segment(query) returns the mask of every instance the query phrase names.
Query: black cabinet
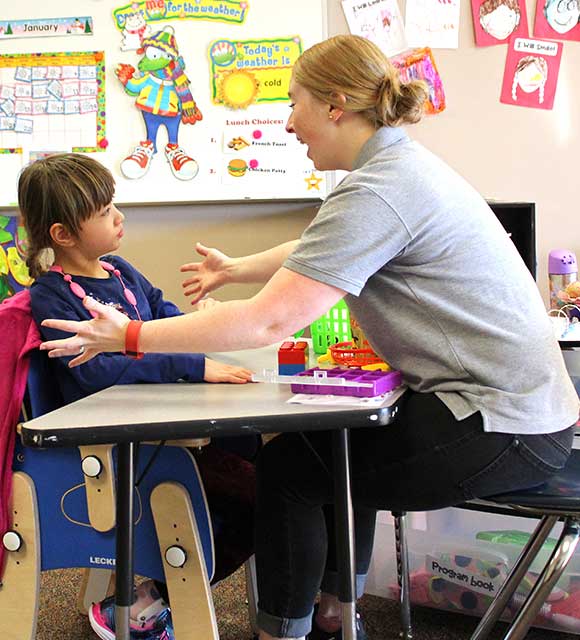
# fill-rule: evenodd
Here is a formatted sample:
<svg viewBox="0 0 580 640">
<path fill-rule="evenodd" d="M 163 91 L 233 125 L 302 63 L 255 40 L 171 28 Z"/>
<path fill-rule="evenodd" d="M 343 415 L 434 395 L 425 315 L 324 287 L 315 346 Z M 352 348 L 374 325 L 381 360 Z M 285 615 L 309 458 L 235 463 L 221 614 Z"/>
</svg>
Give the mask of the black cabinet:
<svg viewBox="0 0 580 640">
<path fill-rule="evenodd" d="M 535 203 L 523 202 L 506 202 L 488 201 L 489 205 L 496 215 L 510 236 L 526 265 L 536 280 L 537 274 L 536 249 L 535 216 Z"/>
</svg>

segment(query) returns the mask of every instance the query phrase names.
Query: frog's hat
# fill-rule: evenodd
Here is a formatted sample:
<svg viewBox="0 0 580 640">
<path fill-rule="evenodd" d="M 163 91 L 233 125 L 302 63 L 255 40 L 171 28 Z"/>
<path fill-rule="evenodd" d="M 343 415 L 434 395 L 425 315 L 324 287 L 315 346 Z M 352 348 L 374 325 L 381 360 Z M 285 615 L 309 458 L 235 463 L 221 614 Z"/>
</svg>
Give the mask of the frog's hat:
<svg viewBox="0 0 580 640">
<path fill-rule="evenodd" d="M 169 56 L 174 59 L 179 58 L 179 53 L 173 27 L 167 26 L 162 30 L 157 32 L 143 39 L 141 45 L 143 49 L 149 46 L 157 48 L 165 52 Z"/>
</svg>

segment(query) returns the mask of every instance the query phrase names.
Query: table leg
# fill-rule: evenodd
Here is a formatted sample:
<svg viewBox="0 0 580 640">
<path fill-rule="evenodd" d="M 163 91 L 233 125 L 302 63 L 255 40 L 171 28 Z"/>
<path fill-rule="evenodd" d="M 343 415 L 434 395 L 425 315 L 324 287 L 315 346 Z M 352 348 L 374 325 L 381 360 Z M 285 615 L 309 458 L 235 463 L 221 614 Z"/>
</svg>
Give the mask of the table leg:
<svg viewBox="0 0 580 640">
<path fill-rule="evenodd" d="M 342 637 L 346 640 L 356 640 L 356 594 L 355 573 L 354 522 L 351 491 L 350 452 L 350 436 L 348 428 L 333 430 L 333 463 L 335 471 L 334 483 L 335 499 L 335 519 L 337 551 L 337 559 L 339 578 L 339 597 L 342 607 Z"/>
<path fill-rule="evenodd" d="M 130 640 L 129 614 L 133 601 L 133 548 L 134 538 L 133 534 L 134 512 L 134 442 L 117 444 L 117 487 L 116 510 L 116 581 L 115 604 L 115 624 L 117 640 Z"/>
</svg>

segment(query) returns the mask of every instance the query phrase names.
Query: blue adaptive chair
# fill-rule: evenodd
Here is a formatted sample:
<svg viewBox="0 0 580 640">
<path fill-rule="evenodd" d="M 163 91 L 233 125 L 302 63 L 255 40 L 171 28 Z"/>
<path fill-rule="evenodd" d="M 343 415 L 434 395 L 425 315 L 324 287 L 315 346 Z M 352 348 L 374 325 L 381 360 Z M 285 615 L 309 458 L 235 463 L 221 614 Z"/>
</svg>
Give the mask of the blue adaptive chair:
<svg viewBox="0 0 580 640">
<path fill-rule="evenodd" d="M 115 449 L 113 445 L 83 446 L 78 450 L 67 448 L 44 451 L 26 448 L 17 443 L 13 467 L 13 527 L 2 539 L 8 552 L 0 592 L 0 635 L 27 640 L 35 639 L 40 575 L 41 570 L 75 567 L 112 570 L 115 562 Z M 214 566 L 212 527 L 203 488 L 194 457 L 185 446 L 164 446 L 148 444 L 140 446 L 136 471 L 137 485 L 135 489 L 135 573 L 167 583 L 176 637 L 180 640 L 192 640 L 199 637 L 218 640 L 217 628 L 209 584 Z M 58 407 L 62 402 L 44 353 L 34 352 L 32 358 L 27 384 L 27 396 L 23 409 L 27 417 L 35 417 Z M 96 599 L 104 598 L 111 573 L 104 571 L 106 577 L 105 586 Z M 188 442 L 187 446 L 200 446 L 200 441 Z"/>
<path fill-rule="evenodd" d="M 519 609 L 503 640 L 519 640 L 523 638 L 566 568 L 574 553 L 580 536 L 580 450 L 573 450 L 566 467 L 546 483 L 538 487 L 504 494 L 468 504 L 477 510 L 509 509 L 510 515 L 524 515 L 539 518 L 539 523 L 515 563 L 472 636 L 470 640 L 484 640 L 502 614 L 528 573 L 529 568 L 547 539 L 550 532 L 559 520 L 563 521 L 562 531 L 554 548 L 527 597 Z M 401 590 L 401 610 L 402 636 L 406 639 L 412 638 L 410 604 L 409 575 L 405 534 L 405 513 L 396 513 L 395 518 L 397 564 L 399 583 Z"/>
</svg>

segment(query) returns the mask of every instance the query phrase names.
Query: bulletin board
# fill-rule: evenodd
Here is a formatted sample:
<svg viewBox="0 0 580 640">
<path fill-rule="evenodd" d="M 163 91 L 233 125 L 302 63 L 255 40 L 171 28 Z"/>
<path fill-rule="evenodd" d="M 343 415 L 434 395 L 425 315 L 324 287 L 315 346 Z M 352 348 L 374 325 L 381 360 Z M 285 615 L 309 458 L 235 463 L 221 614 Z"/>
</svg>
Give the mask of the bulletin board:
<svg viewBox="0 0 580 640">
<path fill-rule="evenodd" d="M 321 200 L 332 188 L 333 175 L 316 170 L 293 134 L 286 133 L 285 125 L 290 113 L 287 93 L 292 65 L 303 50 L 326 37 L 326 0 L 294 0 L 290 5 L 270 0 L 137 0 L 130 2 L 103 0 L 72 4 L 64 0 L 23 0 L 3 9 L 0 25 L 0 207 L 15 206 L 18 174 L 24 165 L 49 153 L 74 151 L 89 154 L 109 168 L 115 177 L 117 204 L 149 204 L 228 201 Z"/>
</svg>

